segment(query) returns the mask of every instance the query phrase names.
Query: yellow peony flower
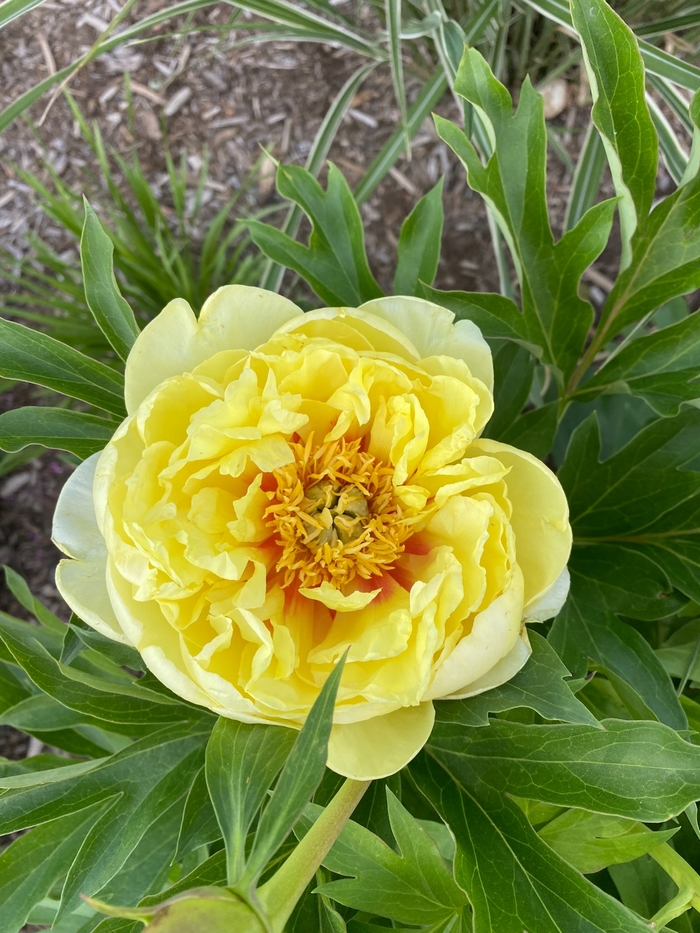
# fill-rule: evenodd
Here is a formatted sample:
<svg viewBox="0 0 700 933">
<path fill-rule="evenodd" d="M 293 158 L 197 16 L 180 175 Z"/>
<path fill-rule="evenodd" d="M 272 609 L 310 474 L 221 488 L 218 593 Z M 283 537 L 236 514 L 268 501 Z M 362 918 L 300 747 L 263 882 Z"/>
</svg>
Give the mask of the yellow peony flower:
<svg viewBox="0 0 700 933">
<path fill-rule="evenodd" d="M 150 670 L 177 695 L 232 719 L 300 727 L 334 664 L 350 648 L 336 704 L 328 766 L 357 780 L 386 776 L 403 767 L 427 741 L 434 719 L 432 699 L 465 698 L 503 683 L 520 669 L 530 653 L 524 622 L 554 616 L 566 598 L 571 537 L 565 493 L 550 469 L 530 454 L 479 436 L 493 410 L 491 351 L 474 324 L 426 301 L 386 297 L 353 309 L 322 309 L 305 314 L 278 294 L 231 285 L 210 296 L 197 320 L 185 300 L 174 300 L 140 333 L 126 363 L 126 418 L 104 451 L 81 464 L 66 484 L 55 512 L 54 541 L 68 556 L 57 569 L 58 589 L 74 612 L 99 632 L 138 649 Z"/>
</svg>

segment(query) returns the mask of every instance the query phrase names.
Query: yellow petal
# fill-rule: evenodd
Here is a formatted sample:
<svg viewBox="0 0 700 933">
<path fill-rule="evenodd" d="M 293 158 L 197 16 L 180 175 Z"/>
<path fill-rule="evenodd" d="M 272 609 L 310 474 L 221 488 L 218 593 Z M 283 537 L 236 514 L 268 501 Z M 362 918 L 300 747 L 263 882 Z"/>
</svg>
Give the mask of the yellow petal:
<svg viewBox="0 0 700 933">
<path fill-rule="evenodd" d="M 266 342 L 283 323 L 303 314 L 297 306 L 279 295 L 249 286 L 231 285 L 219 289 L 205 302 L 198 320 L 185 299 L 174 299 L 141 331 L 127 359 L 125 375 L 125 398 L 128 413 L 132 413 L 154 388 L 166 379 L 192 371 L 196 366 L 223 350 L 230 349 L 252 350 Z"/>
<path fill-rule="evenodd" d="M 82 560 L 106 559 L 107 552 L 104 540 L 97 523 L 93 498 L 93 486 L 96 468 L 100 453 L 96 453 L 81 463 L 69 477 L 60 493 L 54 514 L 52 532 L 52 539 L 55 545 L 68 556 Z"/>
<path fill-rule="evenodd" d="M 429 738 L 434 721 L 434 710 L 432 704 L 423 702 L 417 706 L 400 708 L 390 713 L 360 722 L 333 725 L 329 742 L 328 767 L 340 775 L 357 780 L 369 780 L 382 778 L 397 772 L 416 756 Z"/>
<path fill-rule="evenodd" d="M 444 355 L 464 360 L 472 373 L 493 391 L 493 366 L 491 352 L 478 327 L 472 321 L 462 320 L 455 324 L 453 312 L 425 300 L 412 297 L 391 296 L 366 302 L 360 309 L 380 317 L 404 333 L 413 344 L 422 358 Z"/>
<path fill-rule="evenodd" d="M 348 595 L 344 595 L 328 581 L 323 581 L 318 587 L 310 588 L 303 587 L 299 588 L 299 593 L 306 598 L 319 601 L 332 610 L 339 612 L 351 612 L 363 609 L 378 595 L 382 592 L 381 588 L 368 592 L 357 591 Z"/>
<path fill-rule="evenodd" d="M 391 354 L 410 361 L 417 361 L 421 356 L 400 327 L 396 327 L 390 322 L 363 309 L 337 308 L 326 308 L 311 311 L 305 314 L 303 321 L 298 323 L 293 321 L 280 328 L 281 332 L 301 333 L 334 341 L 359 348 L 366 340 L 374 351 Z M 349 343 L 345 337 L 347 327 L 354 336 Z"/>
<path fill-rule="evenodd" d="M 467 698 L 495 688 L 507 682 L 519 672 L 530 657 L 532 651 L 526 629 L 524 628 L 510 652 L 497 663 L 493 668 L 480 678 L 470 684 L 463 690 L 444 698 L 449 700 Z"/>
<path fill-rule="evenodd" d="M 513 568 L 510 583 L 506 590 L 489 605 L 475 616 L 471 631 L 459 641 L 452 652 L 437 670 L 433 681 L 424 698 L 433 700 L 464 692 L 473 683 L 486 675 L 512 650 L 520 634 L 522 614 L 522 576 L 517 565 Z"/>
<path fill-rule="evenodd" d="M 567 598 L 570 586 L 570 576 L 566 566 L 551 587 L 525 608 L 524 616 L 527 621 L 545 621 L 555 617 L 563 606 Z"/>
<path fill-rule="evenodd" d="M 63 487 L 54 514 L 52 538 L 57 547 L 75 560 L 61 560 L 56 570 L 56 586 L 72 611 L 97 631 L 109 638 L 127 644 L 127 640 L 115 616 L 107 591 L 105 576 L 106 572 L 107 550 L 96 520 L 92 491 L 96 466 L 100 454 L 94 454 L 79 465 Z"/>
<path fill-rule="evenodd" d="M 113 609 L 106 586 L 106 555 L 104 559 L 91 561 L 65 560 L 60 561 L 56 569 L 55 581 L 59 592 L 72 611 L 82 620 L 102 635 L 124 644 L 130 644 L 120 626 Z"/>
<path fill-rule="evenodd" d="M 515 534 L 516 558 L 523 573 L 526 616 L 528 607 L 532 606 L 551 588 L 566 566 L 570 554 L 572 539 L 566 496 L 557 478 L 540 460 L 528 453 L 493 440 L 481 439 L 473 443 L 467 454 L 484 454 L 495 457 L 510 469 L 506 479 L 508 498 L 512 504 L 511 524 Z"/>
</svg>

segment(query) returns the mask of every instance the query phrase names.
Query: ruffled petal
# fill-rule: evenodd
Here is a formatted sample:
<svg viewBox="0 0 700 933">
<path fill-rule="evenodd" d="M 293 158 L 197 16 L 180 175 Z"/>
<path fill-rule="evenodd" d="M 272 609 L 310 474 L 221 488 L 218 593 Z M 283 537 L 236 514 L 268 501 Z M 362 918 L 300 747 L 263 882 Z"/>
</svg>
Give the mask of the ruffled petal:
<svg viewBox="0 0 700 933">
<path fill-rule="evenodd" d="M 412 297 L 389 296 L 368 302 L 361 306 L 361 310 L 370 312 L 388 322 L 405 334 L 415 346 L 422 358 L 444 355 L 451 356 L 466 362 L 472 374 L 482 381 L 492 392 L 493 388 L 493 365 L 491 351 L 476 324 L 468 320 L 462 320 L 454 323 L 454 313 L 446 309 L 425 300 Z"/>
<path fill-rule="evenodd" d="M 523 595 L 522 575 L 517 565 L 512 568 L 510 584 L 502 594 L 475 616 L 471 631 L 459 641 L 452 652 L 437 670 L 431 685 L 424 698 L 433 700 L 463 693 L 472 684 L 489 673 L 515 646 L 521 630 Z"/>
<path fill-rule="evenodd" d="M 205 302 L 198 320 L 185 299 L 174 299 L 141 331 L 128 356 L 125 373 L 125 396 L 127 411 L 131 414 L 154 388 L 166 379 L 191 371 L 198 365 L 223 350 L 232 349 L 252 350 L 266 342 L 281 325 L 303 313 L 296 305 L 279 295 L 250 286 L 230 285 L 219 289 Z"/>
<path fill-rule="evenodd" d="M 417 706 L 403 707 L 385 715 L 355 723 L 333 726 L 329 742 L 328 767 L 338 774 L 357 780 L 371 780 L 386 777 L 398 771 L 411 761 L 426 743 L 432 730 L 435 715 L 432 703 L 423 702 Z"/>
<path fill-rule="evenodd" d="M 365 592 L 358 590 L 352 593 L 344 595 L 328 581 L 323 581 L 318 587 L 308 588 L 303 587 L 299 588 L 299 593 L 306 598 L 316 600 L 322 603 L 328 608 L 337 612 L 354 612 L 365 608 L 382 592 L 381 588 Z"/>
<path fill-rule="evenodd" d="M 571 550 L 572 534 L 569 522 L 569 510 L 565 494 L 557 478 L 547 466 L 531 454 L 493 440 L 479 439 L 467 452 L 467 456 L 482 454 L 496 457 L 510 470 L 505 480 L 508 498 L 512 505 L 511 524 L 515 534 L 517 561 L 523 572 L 524 582 L 525 616 L 529 618 L 528 610 L 551 588 L 566 566 Z"/>
</svg>

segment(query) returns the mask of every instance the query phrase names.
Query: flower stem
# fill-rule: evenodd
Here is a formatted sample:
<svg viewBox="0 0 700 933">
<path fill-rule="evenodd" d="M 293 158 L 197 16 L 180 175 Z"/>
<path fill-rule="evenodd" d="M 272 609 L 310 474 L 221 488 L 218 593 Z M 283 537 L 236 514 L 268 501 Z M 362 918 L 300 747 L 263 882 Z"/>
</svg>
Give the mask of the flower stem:
<svg viewBox="0 0 700 933">
<path fill-rule="evenodd" d="M 269 919 L 275 933 L 281 933 L 296 904 L 371 783 L 371 781 L 359 781 L 347 779 L 338 792 L 275 875 L 258 890 L 258 899 Z"/>
</svg>

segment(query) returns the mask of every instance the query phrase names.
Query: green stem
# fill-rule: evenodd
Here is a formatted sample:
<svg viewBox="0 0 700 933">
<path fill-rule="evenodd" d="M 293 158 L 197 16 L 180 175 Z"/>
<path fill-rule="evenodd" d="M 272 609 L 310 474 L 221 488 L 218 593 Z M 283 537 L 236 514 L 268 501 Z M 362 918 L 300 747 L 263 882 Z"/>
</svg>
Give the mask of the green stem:
<svg viewBox="0 0 700 933">
<path fill-rule="evenodd" d="M 267 915 L 275 933 L 281 933 L 294 908 L 369 786 L 371 782 L 347 779 L 338 792 L 275 875 L 259 889 L 257 894 L 259 902 Z"/>
</svg>

